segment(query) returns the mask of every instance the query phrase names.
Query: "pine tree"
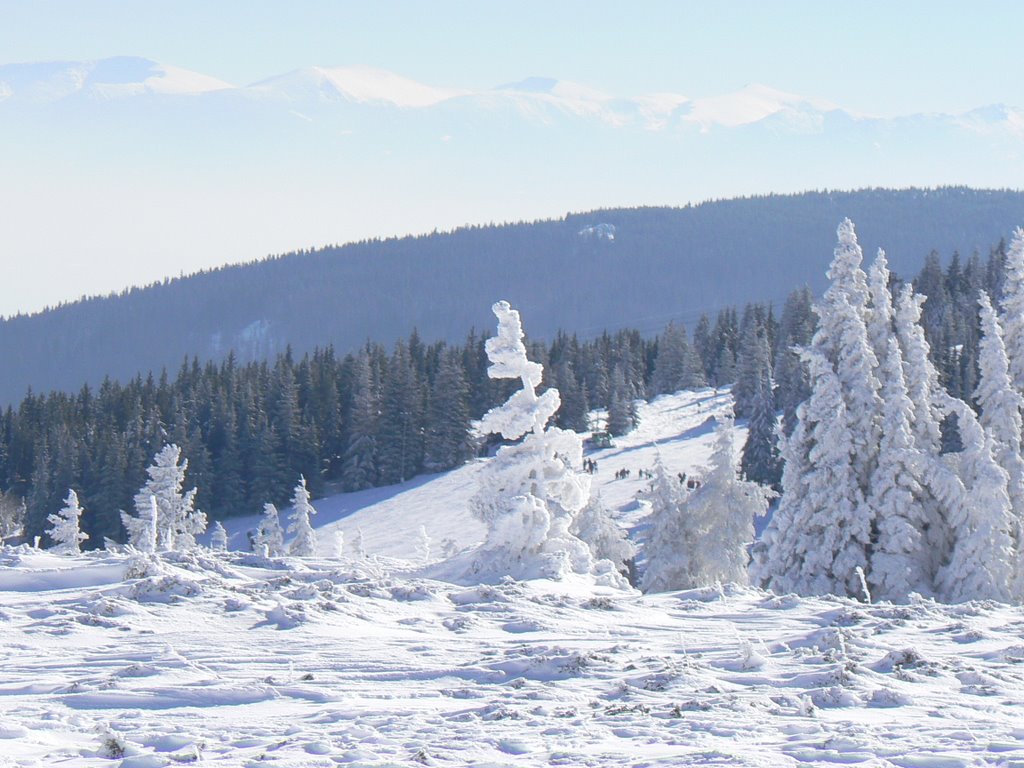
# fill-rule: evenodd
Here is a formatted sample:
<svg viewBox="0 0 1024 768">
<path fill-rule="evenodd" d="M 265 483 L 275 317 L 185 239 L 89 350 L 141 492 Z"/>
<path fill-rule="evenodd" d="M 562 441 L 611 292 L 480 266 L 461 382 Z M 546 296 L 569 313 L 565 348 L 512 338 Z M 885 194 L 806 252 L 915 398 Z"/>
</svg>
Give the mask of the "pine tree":
<svg viewBox="0 0 1024 768">
<path fill-rule="evenodd" d="M 796 408 L 808 398 L 810 393 L 809 376 L 800 359 L 799 348 L 809 345 L 816 330 L 817 325 L 810 289 L 806 287 L 791 293 L 784 306 L 779 326 L 774 358 L 775 362 L 774 373 L 776 407 L 782 411 L 782 427 L 784 436 L 791 435 L 796 425 Z"/>
<path fill-rule="evenodd" d="M 307 489 L 305 478 L 300 476 L 299 482 L 295 487 L 291 502 L 292 506 L 292 514 L 287 533 L 295 535 L 289 547 L 289 553 L 295 556 L 304 557 L 311 557 L 316 554 L 317 540 L 316 533 L 311 525 L 310 517 L 317 512 L 310 502 L 310 495 Z"/>
<path fill-rule="evenodd" d="M 51 523 L 51 528 L 46 532 L 55 545 L 52 550 L 60 554 L 80 554 L 80 543 L 90 538 L 87 534 L 80 531 L 80 521 L 83 511 L 75 491 L 70 488 L 63 507 L 59 512 L 48 515 L 47 521 Z"/>
<path fill-rule="evenodd" d="M 965 489 L 960 503 L 952 508 L 949 522 L 956 538 L 949 561 L 938 573 L 938 585 L 941 596 L 951 602 L 980 599 L 1007 601 L 1012 598 L 1014 543 L 1011 533 L 1015 526 L 1007 487 L 1009 478 L 1005 470 L 996 461 L 993 442 L 985 433 L 970 407 L 961 401 L 953 401 L 965 449 L 959 454 L 959 470 Z"/>
<path fill-rule="evenodd" d="M 419 472 L 422 466 L 423 448 L 423 395 L 407 350 L 403 342 L 399 341 L 389 363 L 381 401 L 381 412 L 378 425 L 379 444 L 378 451 L 379 483 L 392 484 L 405 481 Z"/>
<path fill-rule="evenodd" d="M 284 543 L 284 532 L 280 523 L 279 514 L 275 505 L 271 503 L 265 503 L 263 513 L 253 538 L 253 544 L 256 552 L 267 556 L 272 557 L 279 557 L 286 554 L 286 549 Z"/>
<path fill-rule="evenodd" d="M 424 466 L 428 471 L 439 471 L 459 466 L 474 455 L 474 445 L 471 437 L 468 388 L 463 371 L 460 353 L 449 349 L 443 355 L 432 387 L 428 414 Z"/>
<path fill-rule="evenodd" d="M 992 441 L 995 460 L 1009 476 L 1007 488 L 1013 521 L 1014 550 L 1019 554 L 1014 560 L 1013 593 L 1024 600 L 1024 562 L 1020 553 L 1024 553 L 1024 459 L 1021 454 L 1022 442 L 1022 412 L 1024 408 L 1024 399 L 1011 383 L 1008 362 L 1001 328 L 987 294 L 982 293 L 979 298 L 982 333 L 980 345 L 980 379 L 975 398 L 981 408 L 980 423 L 986 434 Z"/>
<path fill-rule="evenodd" d="M 778 437 L 778 427 L 772 383 L 769 370 L 764 370 L 764 376 L 757 386 L 748 428 L 747 438 L 743 448 L 741 463 L 742 474 L 748 480 L 773 488 L 778 489 L 781 479 L 782 467 L 777 443 Z"/>
<path fill-rule="evenodd" d="M 860 595 L 862 591 L 855 568 L 868 568 L 872 524 L 854 470 L 846 407 L 838 377 L 826 357 L 814 347 L 802 354 L 811 374 L 812 394 L 807 403 L 799 409 L 799 423 L 784 452 L 787 463 L 783 473 L 783 493 L 779 508 L 773 517 L 766 540 L 768 548 L 761 556 L 757 569 L 758 577 L 768 588 L 781 593 Z"/>
<path fill-rule="evenodd" d="M 1003 295 L 1001 304 L 1006 352 L 1009 362 L 1011 378 L 1018 393 L 1024 394 L 1024 228 L 1018 227 L 1014 233 L 1004 261 L 1004 281 L 1002 287 Z"/>
<path fill-rule="evenodd" d="M 685 389 L 692 389 L 706 385 L 701 364 L 690 345 L 685 327 L 670 322 L 658 341 L 658 353 L 651 385 L 651 395 L 670 393 Z"/>
<path fill-rule="evenodd" d="M 635 402 L 636 393 L 626 376 L 623 365 L 617 364 L 614 369 L 611 381 L 607 428 L 609 433 L 614 436 L 624 435 L 636 427 L 639 421 Z"/>
<path fill-rule="evenodd" d="M 641 584 L 642 591 L 649 593 L 663 592 L 693 587 L 697 568 L 694 560 L 698 544 L 685 511 L 684 491 L 676 478 L 670 476 L 659 455 L 655 463 L 651 487 L 647 494 L 647 499 L 651 505 L 649 534 L 644 549 L 647 561 Z"/>
<path fill-rule="evenodd" d="M 372 487 L 376 484 L 378 475 L 377 460 L 377 445 L 379 406 L 372 378 L 369 358 L 364 353 L 356 358 L 353 374 L 353 388 L 351 409 L 348 420 L 349 426 L 349 434 L 344 457 L 342 475 L 343 485 L 347 491 L 361 490 Z"/>
<path fill-rule="evenodd" d="M 907 394 L 898 344 L 894 338 L 889 338 L 883 365 L 883 398 L 885 405 L 879 460 L 868 502 L 876 522 L 875 545 L 868 573 L 872 595 L 879 599 L 904 600 L 913 592 L 929 593 L 932 589 L 932 576 L 925 550 L 924 533 L 927 523 L 922 500 L 924 493 L 918 478 L 922 464 L 926 459 L 915 448 L 911 425 L 913 406 Z"/>
<path fill-rule="evenodd" d="M 156 551 L 185 550 L 195 546 L 195 537 L 206 530 L 206 515 L 194 509 L 195 487 L 186 493 L 182 491 L 188 459 L 180 459 L 180 448 L 174 444 L 168 444 L 155 455 L 152 465 L 146 471 L 149 478 L 136 495 L 134 501 L 138 519 L 143 520 L 147 517 L 155 498 L 157 507 Z M 126 528 L 137 535 L 142 530 L 129 515 L 122 513 L 122 519 Z M 139 548 L 133 539 L 132 544 Z"/>
<path fill-rule="evenodd" d="M 560 405 L 558 390 L 551 388 L 538 395 L 536 390 L 543 378 L 543 366 L 527 359 L 519 314 L 504 300 L 491 307 L 498 320 L 498 335 L 487 341 L 486 348 L 491 363 L 487 374 L 494 379 L 518 379 L 522 385 L 504 404 L 490 410 L 480 422 L 480 432 L 501 434 L 506 440 L 522 440 L 516 444 L 502 446 L 480 477 L 480 489 L 471 502 L 475 516 L 488 526 L 487 537 L 470 569 L 475 576 L 558 577 L 568 572 L 588 573 L 594 565 L 587 545 L 570 532 L 575 515 L 587 504 L 590 479 L 578 470 L 582 462 L 582 442 L 574 432 L 546 426 Z"/>
<path fill-rule="evenodd" d="M 746 584 L 748 580 L 748 548 L 754 539 L 754 519 L 766 514 L 771 492 L 757 483 L 739 479 L 736 459 L 733 421 L 731 415 L 719 417 L 715 434 L 715 445 L 710 462 L 710 469 L 699 486 L 685 500 L 686 515 L 698 525 L 696 578 L 700 585 L 721 582 Z"/>
</svg>

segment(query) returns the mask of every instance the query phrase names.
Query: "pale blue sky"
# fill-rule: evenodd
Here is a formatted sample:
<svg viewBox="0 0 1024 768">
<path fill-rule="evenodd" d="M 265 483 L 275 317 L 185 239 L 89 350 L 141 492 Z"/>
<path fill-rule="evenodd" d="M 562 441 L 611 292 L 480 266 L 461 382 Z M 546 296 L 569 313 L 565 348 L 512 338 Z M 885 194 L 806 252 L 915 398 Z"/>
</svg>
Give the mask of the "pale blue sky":
<svg viewBox="0 0 1024 768">
<path fill-rule="evenodd" d="M 114 55 L 140 55 L 244 84 L 307 65 L 371 64 L 431 83 L 481 88 L 537 74 L 582 82 L 622 95 L 664 90 L 697 97 L 734 90 L 752 81 L 836 102 L 851 110 L 882 115 L 920 111 L 960 111 L 996 102 L 1024 105 L 1019 35 L 1024 26 L 1024 3 L 1017 0 L 958 2 L 943 0 L 860 0 L 856 2 L 735 0 L 638 2 L 523 0 L 499 3 L 462 0 L 455 2 L 336 2 L 317 0 L 285 3 L 250 0 L 177 0 L 171 4 L 131 0 L 0 0 L 0 62 L 101 58 Z"/>
</svg>

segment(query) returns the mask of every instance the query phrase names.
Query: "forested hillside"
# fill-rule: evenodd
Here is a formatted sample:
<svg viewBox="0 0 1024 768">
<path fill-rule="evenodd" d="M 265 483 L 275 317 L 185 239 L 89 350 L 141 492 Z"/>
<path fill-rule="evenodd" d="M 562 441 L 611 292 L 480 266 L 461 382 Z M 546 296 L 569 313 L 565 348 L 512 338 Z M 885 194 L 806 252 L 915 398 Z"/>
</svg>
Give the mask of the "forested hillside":
<svg viewBox="0 0 1024 768">
<path fill-rule="evenodd" d="M 693 327 L 700 315 L 754 300 L 781 304 L 793 287 L 808 283 L 816 294 L 823 287 L 828 251 L 822 248 L 843 216 L 855 218 L 866 252 L 884 245 L 894 272 L 915 274 L 933 249 L 944 257 L 987 250 L 1024 218 L 1024 193 L 949 188 L 937 190 L 829 192 L 720 201 L 684 208 L 617 209 L 570 215 L 560 220 L 467 228 L 448 233 L 368 242 L 294 253 L 174 280 L 104 298 L 91 298 L 31 316 L 19 316 L 0 321 L 0 402 L 17 403 L 27 391 L 78 390 L 85 381 L 97 387 L 106 376 L 125 383 L 142 371 L 177 370 L 185 358 L 221 360 L 233 349 L 238 363 L 270 359 L 290 346 L 296 356 L 330 345 L 344 355 L 370 339 L 388 345 L 416 327 L 424 339 L 463 340 L 467 328 L 489 328 L 489 307 L 498 298 L 508 299 L 529 317 L 532 336 L 552 339 L 557 329 L 571 329 L 584 339 L 630 326 L 652 336 L 672 320 Z"/>
</svg>

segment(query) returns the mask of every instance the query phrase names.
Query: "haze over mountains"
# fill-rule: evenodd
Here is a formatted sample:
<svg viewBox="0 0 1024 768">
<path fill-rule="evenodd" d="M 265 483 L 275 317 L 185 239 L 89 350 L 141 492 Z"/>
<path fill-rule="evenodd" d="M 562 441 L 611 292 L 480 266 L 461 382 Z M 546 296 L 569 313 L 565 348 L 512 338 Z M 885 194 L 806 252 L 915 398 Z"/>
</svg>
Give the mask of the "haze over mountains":
<svg viewBox="0 0 1024 768">
<path fill-rule="evenodd" d="M 304 247 L 482 223 L 561 217 L 565 212 L 640 205 L 680 205 L 716 198 L 820 189 L 960 185 L 997 189 L 1024 177 L 1024 114 L 1017 105 L 982 105 L 963 114 L 914 114 L 885 118 L 857 113 L 812 94 L 788 94 L 768 83 L 708 96 L 679 92 L 613 93 L 539 73 L 474 91 L 455 83 L 421 83 L 396 73 L 359 66 L 303 68 L 245 85 L 149 60 L 125 57 L 95 61 L 0 65 L 0 141 L 20 150 L 3 159 L 4 186 L 0 198 L 7 225 L 0 234 L 0 250 L 14 261 L 6 276 L 0 313 L 9 314 L 232 262 L 243 262 Z M 37 280 L 25 264 L 50 264 L 48 280 Z M 689 73 L 679 73 L 679 83 L 694 81 Z"/>
<path fill-rule="evenodd" d="M 450 233 L 368 242 L 291 254 L 248 265 L 225 268 L 0 322 L 0 395 L 6 403 L 22 398 L 27 388 L 77 390 L 83 383 L 98 384 L 106 375 L 123 380 L 143 371 L 176 370 L 184 358 L 219 359 L 233 349 L 241 362 L 272 356 L 290 344 L 297 354 L 331 343 L 343 355 L 370 339 L 388 345 L 416 328 L 424 340 L 462 341 L 470 328 L 490 329 L 490 304 L 503 297 L 522 311 L 534 338 L 551 339 L 559 328 L 589 338 L 606 329 L 636 328 L 653 337 L 671 320 L 693 325 L 701 314 L 752 301 L 772 301 L 779 309 L 790 290 L 806 284 L 820 291 L 835 241 L 835 227 L 844 216 L 853 217 L 867 255 L 884 246 L 896 274 L 913 277 L 933 248 L 945 258 L 978 250 L 983 255 L 1024 221 L 1024 193 L 949 188 L 937 190 L 834 192 L 719 201 L 685 208 L 612 209 L 571 215 L 558 220 L 460 229 Z"/>
</svg>

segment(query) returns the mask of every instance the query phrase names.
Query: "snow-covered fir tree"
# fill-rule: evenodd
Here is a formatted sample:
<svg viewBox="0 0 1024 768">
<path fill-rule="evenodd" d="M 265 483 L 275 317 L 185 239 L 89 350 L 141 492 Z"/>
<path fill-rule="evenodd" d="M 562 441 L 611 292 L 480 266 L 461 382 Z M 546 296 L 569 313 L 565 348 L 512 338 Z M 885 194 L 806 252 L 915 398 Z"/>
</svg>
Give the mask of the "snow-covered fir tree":
<svg viewBox="0 0 1024 768">
<path fill-rule="evenodd" d="M 300 557 L 313 557 L 316 553 L 317 540 L 316 533 L 311 525 L 310 517 L 317 512 L 310 502 L 310 495 L 307 489 L 305 478 L 301 475 L 299 481 L 295 487 L 291 501 L 292 507 L 292 513 L 287 532 L 294 537 L 289 547 L 289 554 Z"/>
<path fill-rule="evenodd" d="M 611 561 L 619 573 L 626 574 L 629 570 L 628 564 L 636 555 L 636 546 L 629 539 L 625 530 L 612 518 L 611 513 L 599 494 L 592 497 L 576 517 L 570 531 L 587 544 L 594 559 Z"/>
<path fill-rule="evenodd" d="M 650 526 L 644 548 L 647 564 L 640 586 L 644 592 L 663 592 L 694 587 L 698 567 L 696 562 L 697 550 L 696 532 L 685 510 L 685 490 L 675 476 L 671 476 L 659 455 L 655 463 L 651 485 L 646 497 L 652 508 L 648 518 Z"/>
<path fill-rule="evenodd" d="M 542 380 L 543 366 L 527 359 L 519 313 L 502 300 L 491 307 L 498 320 L 498 334 L 485 343 L 490 364 L 487 374 L 494 379 L 519 379 L 523 385 L 505 403 L 490 410 L 480 422 L 480 432 L 501 434 L 506 440 L 520 440 L 515 444 L 502 446 L 480 476 L 480 488 L 472 501 L 473 514 L 487 526 L 487 535 L 471 567 L 471 575 L 484 578 L 511 575 L 522 579 L 541 576 L 558 578 L 570 572 L 588 573 L 594 565 L 588 546 L 570 531 L 575 515 L 588 503 L 590 479 L 579 470 L 582 464 L 582 442 L 574 432 L 546 426 L 560 405 L 558 390 L 549 389 L 540 394 L 536 391 Z"/>
<path fill-rule="evenodd" d="M 174 444 L 165 445 L 155 456 L 153 463 L 147 470 L 148 480 L 134 497 L 136 512 L 135 519 L 122 511 L 122 520 L 130 536 L 129 543 L 140 549 L 136 536 L 145 536 L 146 523 L 138 522 L 148 517 L 154 498 L 157 510 L 155 551 L 185 550 L 196 546 L 196 537 L 205 532 L 207 525 L 206 514 L 194 508 L 196 488 L 183 492 L 184 480 L 189 461 L 180 457 L 180 448 Z"/>
<path fill-rule="evenodd" d="M 701 483 L 685 500 L 685 513 L 697 530 L 695 541 L 697 549 L 694 587 L 718 582 L 747 584 L 748 580 L 749 547 L 754 538 L 754 519 L 766 514 L 771 491 L 758 483 L 740 479 L 736 459 L 735 432 L 731 415 L 719 416 L 715 434 L 715 446 L 710 459 L 710 466 Z"/>
<path fill-rule="evenodd" d="M 227 532 L 220 521 L 216 521 L 211 532 L 210 546 L 213 551 L 223 552 L 227 550 L 228 538 Z"/>
<path fill-rule="evenodd" d="M 838 376 L 822 352 L 813 347 L 802 354 L 811 374 L 812 396 L 798 411 L 798 428 L 787 442 L 784 454 L 788 463 L 783 473 L 780 505 L 769 526 L 771 533 L 766 536 L 767 549 L 759 557 L 757 576 L 768 588 L 781 593 L 861 595 L 862 591 L 856 567 L 868 568 L 872 521 L 854 470 L 847 410 Z"/>
<path fill-rule="evenodd" d="M 1008 491 L 1008 475 L 995 458 L 993 441 L 984 431 L 971 408 L 961 401 L 953 401 L 964 449 L 958 454 L 959 470 L 965 489 L 959 504 L 952 507 L 950 523 L 956 537 L 949 561 L 940 571 L 937 578 L 940 595 L 950 602 L 979 599 L 1008 600 L 1012 597 L 1015 545 L 1012 535 L 1014 523 Z"/>
<path fill-rule="evenodd" d="M 979 383 L 974 397 L 981 409 L 979 421 L 987 436 L 992 440 L 994 456 L 998 464 L 1006 471 L 1012 520 L 1012 535 L 1015 553 L 1013 561 L 1012 593 L 1019 599 L 1024 599 L 1024 533 L 1024 458 L 1021 454 L 1022 442 L 1022 412 L 1024 408 L 1024 399 L 1011 382 L 1008 361 L 1001 327 L 987 294 L 982 292 L 979 299 L 982 337 L 979 352 Z"/>
<path fill-rule="evenodd" d="M 1003 295 L 1001 304 L 1005 346 L 1010 368 L 1010 375 L 1018 393 L 1024 395 L 1024 228 L 1018 227 L 1014 232 L 1005 258 L 1004 269 Z"/>
<path fill-rule="evenodd" d="M 262 516 L 253 537 L 253 546 L 256 553 L 271 557 L 279 557 L 286 554 L 284 539 L 284 531 L 280 522 L 279 512 L 274 504 L 267 502 L 264 506 Z"/>
<path fill-rule="evenodd" d="M 50 514 L 47 519 L 51 526 L 47 533 L 50 539 L 54 542 L 53 551 L 60 554 L 80 554 L 80 544 L 90 537 L 80 530 L 80 520 L 83 510 L 79 503 L 77 493 L 70 488 L 63 507 L 59 512 Z"/>
<path fill-rule="evenodd" d="M 649 497 L 652 506 L 649 540 L 646 548 L 647 566 L 643 580 L 644 592 L 655 592 L 692 588 L 721 582 L 746 584 L 748 580 L 749 547 L 754 538 L 753 519 L 766 513 L 770 491 L 756 483 L 739 479 L 734 442 L 733 420 L 731 415 L 719 417 L 710 467 L 700 486 L 690 493 L 685 493 L 677 479 L 670 476 L 659 457 L 655 470 Z"/>
<path fill-rule="evenodd" d="M 868 501 L 876 524 L 875 544 L 868 573 L 872 596 L 879 599 L 902 600 L 913 592 L 928 594 L 932 592 L 931 576 L 924 536 L 927 522 L 922 501 L 924 493 L 918 479 L 922 461 L 926 460 L 915 447 L 911 426 L 913 407 L 906 390 L 898 344 L 895 338 L 889 337 L 882 368 L 883 396 L 885 406 L 878 466 L 873 476 L 873 483 Z"/>
</svg>

